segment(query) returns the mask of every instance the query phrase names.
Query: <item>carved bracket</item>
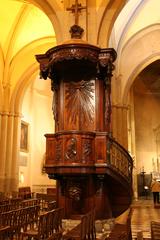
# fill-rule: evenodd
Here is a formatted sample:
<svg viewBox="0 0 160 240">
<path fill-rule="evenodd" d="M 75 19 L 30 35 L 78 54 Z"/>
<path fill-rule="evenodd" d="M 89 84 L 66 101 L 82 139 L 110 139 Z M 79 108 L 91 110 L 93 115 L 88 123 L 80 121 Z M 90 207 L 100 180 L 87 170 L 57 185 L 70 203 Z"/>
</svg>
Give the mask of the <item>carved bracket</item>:
<svg viewBox="0 0 160 240">
<path fill-rule="evenodd" d="M 111 84 L 112 71 L 114 70 L 114 66 L 113 63 L 115 60 L 117 55 L 114 49 L 110 48 L 108 49 L 101 49 L 101 51 L 99 55 L 98 75 L 100 79 L 101 79 L 104 81 L 105 91 L 105 123 L 107 127 L 107 132 L 109 132 L 111 131 L 110 127 L 111 121 Z"/>
</svg>

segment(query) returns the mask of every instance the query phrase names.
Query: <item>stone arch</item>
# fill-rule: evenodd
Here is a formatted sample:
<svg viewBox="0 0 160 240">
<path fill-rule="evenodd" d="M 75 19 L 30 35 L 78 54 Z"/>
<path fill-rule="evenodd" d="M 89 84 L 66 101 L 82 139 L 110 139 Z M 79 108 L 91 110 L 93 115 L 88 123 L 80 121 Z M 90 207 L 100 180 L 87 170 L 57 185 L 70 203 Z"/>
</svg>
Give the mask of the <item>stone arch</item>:
<svg viewBox="0 0 160 240">
<path fill-rule="evenodd" d="M 123 104 L 125 102 L 126 104 L 127 100 L 127 97 L 129 90 L 135 79 L 142 70 L 150 64 L 159 59 L 160 59 L 160 51 L 158 52 L 154 54 L 153 54 L 147 58 L 139 64 L 137 66 L 133 71 L 129 77 L 125 87 L 124 92 L 122 99 Z"/>
<path fill-rule="evenodd" d="M 35 63 L 34 63 L 28 67 L 23 73 L 20 77 L 20 78 L 16 85 L 13 93 L 12 96 L 10 103 L 10 111 L 12 112 L 16 112 L 14 113 L 19 114 L 21 113 L 21 109 L 23 97 L 28 86 L 31 82 L 36 73 L 38 73 L 38 65 Z"/>
<path fill-rule="evenodd" d="M 49 48 L 54 47 L 55 44 L 56 46 L 56 42 L 54 38 L 49 36 L 34 41 L 27 45 L 23 48 L 15 55 L 13 59 L 10 67 L 9 78 L 11 79 L 13 88 L 12 89 L 12 93 L 10 94 L 14 95 L 10 98 L 12 99 L 15 94 L 16 96 L 17 89 L 22 83 L 21 79 L 22 79 L 25 72 L 29 71 L 29 68 L 34 64 L 37 64 L 37 68 L 38 66 L 38 64 L 36 62 L 36 60 L 33 56 L 37 54 L 45 52 Z M 23 66 L 22 65 L 20 70 L 19 68 L 19 63 L 24 57 L 25 61 L 25 62 Z M 10 107 L 11 107 L 13 103 L 12 103 Z M 13 106 L 12 109 L 13 111 Z M 16 77 L 16 81 L 15 79 Z"/>
<path fill-rule="evenodd" d="M 98 27 L 97 44 L 102 47 L 107 47 L 108 45 L 110 34 L 114 23 L 116 19 L 116 18 L 123 7 L 125 5 L 126 1 L 124 0 L 118 1 L 120 0 L 111 1 L 110 0 L 106 6 L 106 0 L 103 0 L 100 7 L 99 8 L 97 15 L 99 15 L 101 16 Z"/>
<path fill-rule="evenodd" d="M 116 48 L 117 54 L 119 57 L 118 61 L 117 62 L 117 69 L 119 69 L 120 59 L 121 54 L 124 43 L 124 40 L 127 33 L 129 29 L 131 24 L 137 13 L 138 12 L 142 9 L 145 3 L 143 0 L 141 0 L 141 1 L 136 4 L 138 5 L 135 5 L 135 7 L 130 12 L 126 21 L 125 26 L 124 26 L 119 39 L 118 44 Z"/>
<path fill-rule="evenodd" d="M 58 4 L 56 0 L 52 1 L 52 3 L 49 2 L 51 1 L 45 0 L 41 1 L 37 0 L 29 0 L 27 1 L 38 7 L 47 15 L 51 22 L 52 22 L 56 37 L 57 43 L 59 43 L 63 41 L 63 31 L 62 26 L 64 25 L 61 25 L 59 16 L 58 15 L 59 12 L 63 10 Z"/>
<path fill-rule="evenodd" d="M 127 42 L 123 48 L 121 56 L 121 59 L 119 71 L 122 77 L 121 86 L 121 94 L 120 101 L 124 103 L 125 104 L 127 100 L 127 98 L 128 92 L 135 78 L 145 66 L 146 66 L 150 63 L 158 59 L 159 59 L 160 53 L 160 47 L 159 43 L 160 35 L 159 27 L 160 29 L 160 24 L 155 24 L 140 31 L 136 34 Z M 132 55 L 131 57 L 131 53 L 132 51 Z"/>
</svg>

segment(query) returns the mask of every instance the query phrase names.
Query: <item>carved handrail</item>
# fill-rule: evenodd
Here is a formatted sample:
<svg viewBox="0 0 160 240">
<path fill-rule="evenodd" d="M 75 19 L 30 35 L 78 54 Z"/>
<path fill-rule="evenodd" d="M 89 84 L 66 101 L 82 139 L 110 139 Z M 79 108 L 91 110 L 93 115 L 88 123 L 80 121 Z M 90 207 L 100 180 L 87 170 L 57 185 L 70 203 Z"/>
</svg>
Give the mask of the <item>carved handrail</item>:
<svg viewBox="0 0 160 240">
<path fill-rule="evenodd" d="M 132 183 L 132 177 L 133 161 L 130 155 L 125 148 L 124 148 L 114 139 L 110 137 L 108 137 L 107 155 L 108 162 L 112 169 L 115 169 L 120 174 L 124 177 L 125 177 L 128 182 Z"/>
</svg>

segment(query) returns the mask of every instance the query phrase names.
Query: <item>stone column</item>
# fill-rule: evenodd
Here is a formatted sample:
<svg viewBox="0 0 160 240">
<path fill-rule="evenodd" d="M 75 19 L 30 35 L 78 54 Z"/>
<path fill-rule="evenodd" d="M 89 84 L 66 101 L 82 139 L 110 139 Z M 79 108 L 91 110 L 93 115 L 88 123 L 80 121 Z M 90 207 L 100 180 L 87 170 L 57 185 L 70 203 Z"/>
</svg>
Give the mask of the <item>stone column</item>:
<svg viewBox="0 0 160 240">
<path fill-rule="evenodd" d="M 129 141 L 129 151 L 131 154 L 134 162 L 133 163 L 134 166 L 133 171 L 133 186 L 134 196 L 137 200 L 138 196 L 137 181 L 137 170 L 136 165 L 137 167 L 136 158 L 136 151 L 135 134 L 135 121 L 134 108 L 134 104 L 133 89 L 131 88 L 129 96 L 129 100 L 130 104 L 128 118 L 128 125 L 129 133 L 128 131 Z"/>
<path fill-rule="evenodd" d="M 113 137 L 126 149 L 128 149 L 128 129 L 127 122 L 128 106 L 126 105 L 125 105 L 116 104 L 112 105 L 112 119 L 113 123 L 112 127 Z"/>
<path fill-rule="evenodd" d="M 6 192 L 10 192 L 10 186 L 12 185 L 11 180 L 12 176 L 11 178 L 11 168 L 13 163 L 12 158 L 12 154 L 13 138 L 13 130 L 14 118 L 14 114 L 9 114 L 8 116 L 7 133 L 7 137 L 6 141 L 7 140 L 6 152 L 5 169 L 6 174 L 5 177 L 5 190 Z"/>
<path fill-rule="evenodd" d="M 8 112 L 2 112 L 0 113 L 1 115 L 1 127 L 0 144 L 0 154 L 1 158 L 0 163 L 0 191 L 2 191 L 2 193 L 5 189 L 5 168 L 6 154 L 7 138 L 7 128 L 8 116 Z"/>
<path fill-rule="evenodd" d="M 0 165 L 0 191 L 5 192 L 10 192 L 17 189 L 18 179 L 19 178 L 18 173 L 18 166 L 19 142 L 20 130 L 19 132 L 20 126 L 20 116 L 18 115 L 13 114 L 9 114 L 9 112 L 2 112 L 0 113 L 1 117 L 1 122 L 0 143 L 0 154 L 1 158 Z"/>
<path fill-rule="evenodd" d="M 18 165 L 19 158 L 20 140 L 19 142 L 20 136 L 20 126 L 21 118 L 19 114 L 18 114 L 14 116 L 13 133 L 13 139 L 12 154 L 12 158 L 11 173 L 11 177 L 10 181 L 11 183 L 10 190 L 12 191 L 16 191 L 18 186 L 19 178 L 19 172 L 18 170 L 19 164 Z"/>
</svg>

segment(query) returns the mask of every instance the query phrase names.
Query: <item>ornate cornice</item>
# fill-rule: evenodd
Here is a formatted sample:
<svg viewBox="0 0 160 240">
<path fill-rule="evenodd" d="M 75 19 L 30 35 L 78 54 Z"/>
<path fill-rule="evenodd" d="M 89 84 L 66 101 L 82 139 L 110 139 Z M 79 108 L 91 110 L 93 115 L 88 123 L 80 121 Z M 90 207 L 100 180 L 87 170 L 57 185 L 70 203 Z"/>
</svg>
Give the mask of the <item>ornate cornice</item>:
<svg viewBox="0 0 160 240">
<path fill-rule="evenodd" d="M 111 73 L 114 68 L 112 63 L 115 61 L 117 55 L 116 54 L 115 50 L 111 48 L 101 49 L 96 46 L 84 43 L 70 43 L 68 44 L 63 44 L 50 49 L 44 54 L 36 55 L 36 59 L 40 64 L 40 74 L 42 78 L 47 79 L 47 77 L 51 78 L 52 79 L 57 79 L 57 72 L 58 70 L 56 69 L 57 63 L 60 63 L 65 61 L 76 60 L 87 60 L 88 64 L 93 62 L 94 66 L 98 66 L 97 70 L 97 74 L 100 73 L 100 75 L 105 75 L 110 73 L 104 72 L 109 65 L 109 68 Z"/>
<path fill-rule="evenodd" d="M 71 43 L 69 44 L 65 44 L 57 46 L 48 50 L 45 54 L 41 54 L 37 55 L 36 56 L 37 61 L 40 63 L 40 70 L 47 73 L 47 69 L 53 64 L 53 65 L 58 62 L 61 62 L 65 60 L 71 60 L 76 59 L 78 60 L 87 59 L 92 62 L 97 62 L 98 58 L 99 48 L 95 46 L 84 44 L 77 44 Z"/>
</svg>

